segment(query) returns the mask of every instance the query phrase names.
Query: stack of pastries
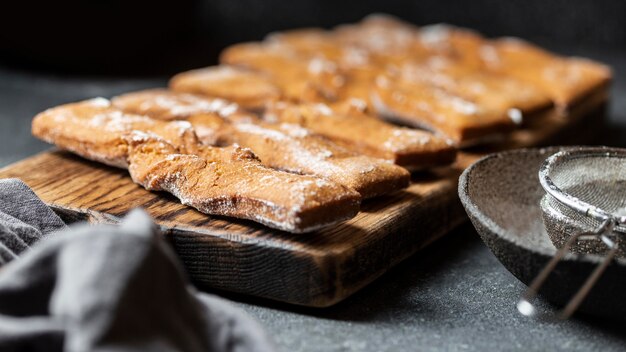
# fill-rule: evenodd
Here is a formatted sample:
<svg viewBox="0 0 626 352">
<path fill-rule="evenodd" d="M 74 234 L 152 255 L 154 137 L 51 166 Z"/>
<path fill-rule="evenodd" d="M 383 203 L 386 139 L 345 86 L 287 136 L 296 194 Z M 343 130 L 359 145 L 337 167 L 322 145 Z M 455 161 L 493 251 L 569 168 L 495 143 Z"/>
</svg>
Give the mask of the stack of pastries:
<svg viewBox="0 0 626 352">
<path fill-rule="evenodd" d="M 411 171 L 444 166 L 454 162 L 458 148 L 504 138 L 513 131 L 555 114 L 564 119 L 606 101 L 611 72 L 606 66 L 583 59 L 559 57 L 515 38 L 489 40 L 469 30 L 440 25 L 419 28 L 388 16 L 376 15 L 355 24 L 340 26 L 332 30 L 304 29 L 269 35 L 263 42 L 233 45 L 222 52 L 220 65 L 181 73 L 172 78 L 168 88 L 128 93 L 111 99 L 98 98 L 53 108 L 36 115 L 32 125 L 33 135 L 88 159 L 127 169 L 134 181 L 149 190 L 164 190 L 204 213 L 252 220 L 276 229 L 296 233 L 309 232 L 356 216 L 361 200 L 387 194 L 409 187 Z"/>
</svg>

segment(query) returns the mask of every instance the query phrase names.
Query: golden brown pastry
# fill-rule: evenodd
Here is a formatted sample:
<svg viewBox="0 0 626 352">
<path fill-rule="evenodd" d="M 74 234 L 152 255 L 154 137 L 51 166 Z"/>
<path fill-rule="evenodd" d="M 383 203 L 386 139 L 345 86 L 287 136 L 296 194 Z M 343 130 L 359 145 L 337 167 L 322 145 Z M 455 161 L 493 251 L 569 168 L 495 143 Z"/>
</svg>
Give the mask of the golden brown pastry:
<svg viewBox="0 0 626 352">
<path fill-rule="evenodd" d="M 281 95 L 280 89 L 266 76 L 237 68 L 223 65 L 193 70 L 178 74 L 170 80 L 169 86 L 172 90 L 182 92 L 199 94 L 214 97 L 220 97 L 236 103 L 245 108 L 255 110 L 261 109 L 266 102 L 279 99 Z"/>
<path fill-rule="evenodd" d="M 610 81 L 611 73 L 607 67 L 584 59 L 559 57 L 522 41 L 509 39 L 489 40 L 472 31 L 443 24 L 431 25 L 419 28 L 390 16 L 373 14 L 357 24 L 343 25 L 331 31 L 316 29 L 295 30 L 271 35 L 261 43 L 251 43 L 227 49 L 223 56 L 224 62 L 250 68 L 289 83 L 279 85 L 290 87 L 314 81 L 318 91 L 325 90 L 326 94 L 306 94 L 296 90 L 288 95 L 291 101 L 333 104 L 355 98 L 365 101 L 370 108 L 389 120 L 427 128 L 449 136 L 461 147 L 484 142 L 508 134 L 524 121 L 532 122 L 547 115 L 554 104 L 563 112 L 584 101 L 606 99 L 606 89 Z M 307 63 L 333 75 L 335 81 L 341 83 L 334 87 L 314 79 L 302 69 Z M 280 78 L 285 64 L 293 68 L 300 81 Z"/>
<path fill-rule="evenodd" d="M 415 27 L 387 17 L 372 17 L 357 25 L 341 27 L 333 32 L 311 29 L 272 35 L 264 43 L 250 43 L 232 46 L 222 54 L 222 62 L 250 69 L 270 77 L 291 101 L 335 104 L 357 98 L 363 101 L 379 115 L 389 120 L 432 130 L 448 136 L 458 144 L 464 146 L 507 134 L 521 124 L 522 116 L 548 109 L 552 103 L 546 95 L 530 88 L 517 90 L 523 85 L 512 79 L 473 73 L 480 63 L 477 55 L 465 54 L 462 48 L 474 53 L 484 40 L 476 34 L 441 26 L 433 26 L 418 32 Z M 440 61 L 430 60 L 435 52 Z M 484 92 L 475 92 L 480 84 Z M 442 85 L 442 77 L 449 81 Z"/>
<path fill-rule="evenodd" d="M 458 146 L 465 146 L 484 142 L 488 138 L 495 136 L 502 136 L 512 131 L 522 121 L 521 113 L 516 113 L 512 106 L 503 106 L 499 104 L 489 104 L 482 97 L 463 96 L 444 88 L 418 80 L 407 79 L 400 77 L 381 75 L 376 81 L 372 98 L 373 106 L 379 114 L 392 121 L 396 121 L 415 127 L 420 127 L 439 132 L 452 139 Z"/>
<path fill-rule="evenodd" d="M 552 106 L 551 98 L 540 90 L 513 78 L 489 73 L 483 69 L 479 52 L 485 41 L 481 36 L 473 32 L 445 25 L 435 25 L 418 28 L 386 16 L 375 16 L 367 18 L 359 24 L 339 27 L 335 32 L 338 41 L 361 48 L 369 53 L 369 65 L 380 68 L 375 75 L 371 75 L 370 104 L 382 116 L 390 120 L 439 132 L 448 136 L 461 146 L 479 143 L 507 134 L 521 124 L 523 117 L 530 118 L 538 117 Z"/>
<path fill-rule="evenodd" d="M 253 150 L 266 166 L 285 171 L 322 177 L 355 190 L 364 198 L 392 193 L 409 185 L 410 175 L 405 169 L 380 159 L 357 154 L 333 143 L 327 139 L 294 124 L 268 123 L 242 111 L 220 99 L 215 99 L 157 89 L 126 94 L 112 99 L 113 105 L 127 112 L 142 114 L 158 119 L 182 119 L 191 123 L 202 141 L 207 144 L 223 146 L 236 144 Z M 227 115 L 223 113 L 224 109 L 211 109 L 210 106 L 229 106 Z"/>
<path fill-rule="evenodd" d="M 526 118 L 534 118 L 533 114 L 540 111 L 545 111 L 553 106 L 550 96 L 540 89 L 512 77 L 485 71 L 459 72 L 444 64 L 436 67 L 428 65 L 416 65 L 406 64 L 389 76 L 391 80 L 401 79 L 431 85 L 456 95 L 474 100 L 478 105 L 489 106 L 501 111 L 501 115 L 515 119 L 509 110 L 515 109 Z"/>
<path fill-rule="evenodd" d="M 449 164 L 455 160 L 456 154 L 456 149 L 448 139 L 436 136 L 429 132 L 391 125 L 372 116 L 367 114 L 360 102 L 349 101 L 344 103 L 331 106 L 323 104 L 296 104 L 284 102 L 278 102 L 270 105 L 263 116 L 267 122 L 297 124 L 316 133 L 326 136 L 334 142 L 356 152 L 391 161 L 398 165 L 414 170 Z"/>
<path fill-rule="evenodd" d="M 519 39 L 501 39 L 492 42 L 488 49 L 490 54 L 483 57 L 487 69 L 514 77 L 518 79 L 545 91 L 560 108 L 566 108 L 575 104 L 600 89 L 606 89 L 611 80 L 611 71 L 609 67 L 590 60 L 579 58 L 565 58 L 554 55 Z"/>
<path fill-rule="evenodd" d="M 339 99 L 341 89 L 345 83 L 345 77 L 333 61 L 320 57 L 303 57 L 296 52 L 282 45 L 276 45 L 261 43 L 244 43 L 231 46 L 224 50 L 220 56 L 220 63 L 238 67 L 257 72 L 270 78 L 272 82 L 278 86 L 284 98 L 294 101 L 330 102 Z"/>
<path fill-rule="evenodd" d="M 106 99 L 95 99 L 49 109 L 36 116 L 32 124 L 33 135 L 86 158 L 121 167 L 127 167 L 134 181 L 151 190 L 164 190 L 173 194 L 186 204 L 208 214 L 229 216 L 252 220 L 274 228 L 295 233 L 306 232 L 353 217 L 358 211 L 360 197 L 358 193 L 333 182 L 315 177 L 278 171 L 265 167 L 251 151 L 237 147 L 220 148 L 205 146 L 199 143 L 189 123 L 185 121 L 159 121 L 143 116 L 128 114 L 110 106 Z"/>
<path fill-rule="evenodd" d="M 32 122 L 32 131 L 33 135 L 47 142 L 91 160 L 122 168 L 128 168 L 128 144 L 120 137 L 135 130 L 156 135 L 186 153 L 193 153 L 199 144 L 196 135 L 188 121 L 174 121 L 170 123 L 154 120 L 144 116 L 123 113 L 122 111 L 111 107 L 110 101 L 103 98 L 96 98 L 76 103 L 68 104 L 46 110 L 35 117 Z"/>
</svg>

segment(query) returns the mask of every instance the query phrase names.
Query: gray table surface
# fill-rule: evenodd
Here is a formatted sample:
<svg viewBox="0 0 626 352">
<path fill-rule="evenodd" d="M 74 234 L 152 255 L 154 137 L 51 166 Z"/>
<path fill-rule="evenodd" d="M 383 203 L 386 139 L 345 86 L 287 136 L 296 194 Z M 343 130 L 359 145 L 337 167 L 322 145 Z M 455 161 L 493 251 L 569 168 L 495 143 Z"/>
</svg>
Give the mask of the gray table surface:
<svg viewBox="0 0 626 352">
<path fill-rule="evenodd" d="M 455 351 L 520 350 L 614 351 L 626 350 L 626 324 L 602 321 L 579 317 L 563 323 L 538 323 L 518 315 L 513 304 L 525 286 L 501 266 L 470 226 L 463 227 L 402 263 L 375 282 L 340 304 L 326 309 L 307 309 L 225 294 L 262 323 L 283 351 Z M 30 120 L 36 113 L 54 105 L 96 96 L 106 97 L 133 90 L 164 85 L 167 77 L 152 77 L 146 78 L 69 76 L 27 70 L 0 65 L 0 167 L 50 147 L 30 136 Z M 569 49 L 560 51 L 594 58 L 610 64 L 616 73 L 610 117 L 612 125 L 605 144 L 623 147 L 626 143 L 626 52 L 608 49 L 600 50 Z"/>
</svg>

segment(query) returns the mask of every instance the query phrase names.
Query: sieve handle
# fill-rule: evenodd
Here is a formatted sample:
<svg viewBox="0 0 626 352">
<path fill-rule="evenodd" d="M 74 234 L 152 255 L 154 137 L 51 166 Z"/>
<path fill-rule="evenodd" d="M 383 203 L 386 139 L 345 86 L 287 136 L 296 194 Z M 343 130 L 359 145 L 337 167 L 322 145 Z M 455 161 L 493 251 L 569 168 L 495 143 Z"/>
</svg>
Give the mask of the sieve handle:
<svg viewBox="0 0 626 352">
<path fill-rule="evenodd" d="M 617 235 L 613 241 L 605 235 L 612 232 L 615 225 L 615 219 L 607 219 L 599 228 L 594 231 L 586 232 L 581 232 L 569 238 L 565 245 L 560 248 L 548 263 L 536 277 L 517 303 L 517 309 L 521 314 L 538 318 L 542 320 L 564 320 L 569 318 L 583 301 L 612 260 L 614 258 L 618 248 Z M 595 268 L 591 275 L 589 275 L 585 282 L 569 301 L 563 309 L 555 315 L 543 312 L 539 312 L 531 302 L 535 299 L 539 290 L 545 281 L 554 270 L 556 266 L 565 256 L 573 244 L 582 236 L 599 236 L 602 241 L 609 250 L 602 261 Z"/>
</svg>

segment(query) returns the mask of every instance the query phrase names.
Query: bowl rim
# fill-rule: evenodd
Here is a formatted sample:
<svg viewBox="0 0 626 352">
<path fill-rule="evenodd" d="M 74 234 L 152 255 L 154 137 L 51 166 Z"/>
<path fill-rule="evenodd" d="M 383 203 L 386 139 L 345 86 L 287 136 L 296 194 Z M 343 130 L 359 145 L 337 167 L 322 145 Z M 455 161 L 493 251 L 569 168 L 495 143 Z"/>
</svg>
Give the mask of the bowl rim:
<svg viewBox="0 0 626 352">
<path fill-rule="evenodd" d="M 488 162 L 494 159 L 498 159 L 507 158 L 522 154 L 535 153 L 546 155 L 546 158 L 562 150 L 573 150 L 591 147 L 587 146 L 549 146 L 551 147 L 529 148 L 523 148 L 493 153 L 483 157 L 476 161 L 462 172 L 459 178 L 458 189 L 459 198 L 468 215 L 473 221 L 477 221 L 494 236 L 522 249 L 536 253 L 546 257 L 552 257 L 556 252 L 556 248 L 549 250 L 545 248 L 538 248 L 531 245 L 524 241 L 518 241 L 507 235 L 509 231 L 498 224 L 482 210 L 473 200 L 469 193 L 473 177 L 476 172 L 480 172 L 481 168 Z M 584 262 L 596 264 L 602 262 L 603 256 L 594 254 L 577 254 L 569 253 L 562 261 L 580 262 Z M 621 265 L 626 265 L 626 258 L 618 258 L 613 261 Z M 483 240 L 484 233 L 474 226 Z M 538 181 L 536 187 L 541 187 Z"/>
</svg>

